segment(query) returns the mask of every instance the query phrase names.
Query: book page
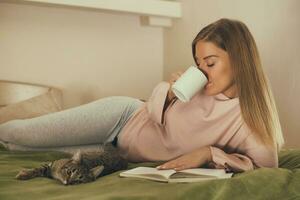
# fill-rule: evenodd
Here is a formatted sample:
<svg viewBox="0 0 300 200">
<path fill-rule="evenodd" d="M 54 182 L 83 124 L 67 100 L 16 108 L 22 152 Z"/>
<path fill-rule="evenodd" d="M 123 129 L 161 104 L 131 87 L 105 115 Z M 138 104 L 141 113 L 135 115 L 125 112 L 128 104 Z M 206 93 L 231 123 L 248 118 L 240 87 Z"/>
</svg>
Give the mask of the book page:
<svg viewBox="0 0 300 200">
<path fill-rule="evenodd" d="M 172 177 L 167 181 L 170 183 L 186 183 L 195 182 L 204 181 L 220 179 L 224 179 L 231 178 L 233 174 L 234 173 L 225 173 L 227 174 L 217 177 L 210 176 L 200 177 L 192 177 L 176 178 L 172 178 Z"/>
<path fill-rule="evenodd" d="M 187 174 L 202 175 L 211 176 L 215 177 L 222 176 L 227 173 L 226 172 L 224 169 L 217 169 L 201 168 L 194 168 L 192 169 L 188 169 L 182 170 L 176 173 Z"/>
<path fill-rule="evenodd" d="M 177 172 L 176 171 L 171 169 L 165 170 L 159 170 L 155 168 L 151 167 L 138 167 L 133 169 L 122 172 L 120 174 L 121 177 L 130 177 L 141 178 L 159 181 L 166 182 L 196 182 L 206 180 L 229 178 L 233 175 L 232 174 L 226 173 L 224 169 L 211 169 L 199 168 L 182 170 Z"/>
<path fill-rule="evenodd" d="M 204 175 L 194 174 L 182 172 L 178 172 L 176 173 L 171 175 L 169 178 L 175 179 L 178 178 L 202 178 L 200 177 L 205 178 L 216 178 L 216 176 L 208 175 Z"/>
<path fill-rule="evenodd" d="M 155 168 L 149 167 L 138 167 L 124 172 L 122 172 L 122 175 L 132 175 L 130 176 L 138 175 L 149 176 L 157 177 L 160 176 L 165 179 L 168 179 L 171 175 L 175 173 L 176 171 L 171 169 L 169 170 L 159 170 Z"/>
</svg>

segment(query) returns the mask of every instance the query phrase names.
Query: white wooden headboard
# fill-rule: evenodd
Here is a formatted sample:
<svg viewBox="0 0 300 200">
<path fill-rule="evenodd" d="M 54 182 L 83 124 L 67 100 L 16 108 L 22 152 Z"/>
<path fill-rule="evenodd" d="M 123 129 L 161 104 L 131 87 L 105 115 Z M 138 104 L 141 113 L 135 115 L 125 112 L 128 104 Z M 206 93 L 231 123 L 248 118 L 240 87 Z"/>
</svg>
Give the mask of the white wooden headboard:
<svg viewBox="0 0 300 200">
<path fill-rule="evenodd" d="M 144 25 L 157 26 L 168 27 L 172 25 L 172 18 L 180 18 L 182 14 L 181 11 L 181 3 L 174 0 L 24 0 L 22 1 L 15 1 L 18 3 L 33 3 L 43 5 L 48 5 L 67 6 L 72 7 L 87 8 L 99 10 L 114 11 L 121 13 L 131 13 L 139 15 L 141 19 L 141 24 Z"/>
<path fill-rule="evenodd" d="M 37 85 L 33 84 L 25 83 L 10 81 L 0 80 L 0 107 L 19 102 L 42 94 L 48 92 L 50 88 L 46 86 Z"/>
</svg>

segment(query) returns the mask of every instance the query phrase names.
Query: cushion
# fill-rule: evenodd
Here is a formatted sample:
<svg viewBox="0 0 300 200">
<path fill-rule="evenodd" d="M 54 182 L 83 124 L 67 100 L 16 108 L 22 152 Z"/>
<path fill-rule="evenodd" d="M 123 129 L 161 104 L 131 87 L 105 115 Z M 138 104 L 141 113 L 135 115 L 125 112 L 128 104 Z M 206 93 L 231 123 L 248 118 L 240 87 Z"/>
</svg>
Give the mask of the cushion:
<svg viewBox="0 0 300 200">
<path fill-rule="evenodd" d="M 19 102 L 10 104 L 6 106 L 0 108 L 0 124 L 11 120 L 18 119 L 22 119 L 31 118 L 58 111 L 62 110 L 62 94 L 60 90 L 55 88 L 50 88 L 44 93 L 39 95 Z"/>
</svg>

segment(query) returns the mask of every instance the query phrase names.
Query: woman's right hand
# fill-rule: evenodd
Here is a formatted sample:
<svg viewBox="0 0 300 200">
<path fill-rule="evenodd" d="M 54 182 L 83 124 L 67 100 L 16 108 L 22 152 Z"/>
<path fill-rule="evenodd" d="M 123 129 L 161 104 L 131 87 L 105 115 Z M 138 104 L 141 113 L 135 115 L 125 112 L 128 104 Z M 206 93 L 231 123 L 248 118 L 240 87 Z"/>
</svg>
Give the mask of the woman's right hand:
<svg viewBox="0 0 300 200">
<path fill-rule="evenodd" d="M 172 86 L 177 80 L 184 72 L 180 71 L 178 71 L 176 72 L 171 74 L 171 78 L 167 81 L 170 83 L 170 87 L 168 93 L 168 101 L 169 101 L 175 97 L 175 95 L 172 90 Z"/>
</svg>

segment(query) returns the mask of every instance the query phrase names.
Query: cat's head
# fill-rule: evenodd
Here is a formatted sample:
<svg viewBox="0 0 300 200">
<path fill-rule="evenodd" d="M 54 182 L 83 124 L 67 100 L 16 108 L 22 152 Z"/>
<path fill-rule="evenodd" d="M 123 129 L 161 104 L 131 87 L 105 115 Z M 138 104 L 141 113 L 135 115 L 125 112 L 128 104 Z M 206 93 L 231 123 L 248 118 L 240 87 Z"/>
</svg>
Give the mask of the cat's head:
<svg viewBox="0 0 300 200">
<path fill-rule="evenodd" d="M 82 162 L 82 157 L 80 152 L 76 152 L 71 159 L 64 159 L 54 162 L 53 162 L 51 167 L 56 168 L 56 170 L 53 170 L 52 177 L 58 180 L 64 184 L 65 185 L 70 185 L 89 182 L 95 180 L 101 173 L 104 169 L 103 165 L 95 167 L 91 169 L 88 169 Z"/>
</svg>

